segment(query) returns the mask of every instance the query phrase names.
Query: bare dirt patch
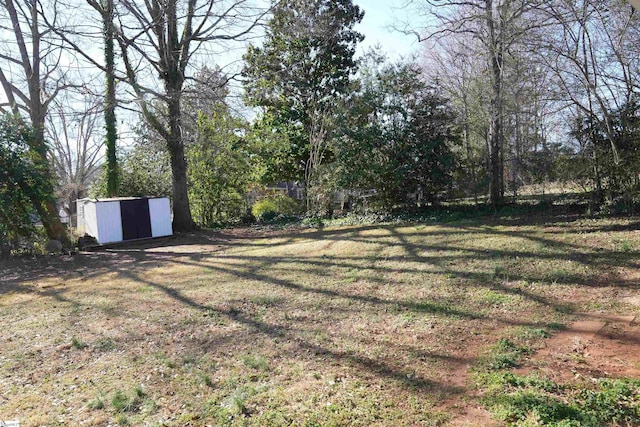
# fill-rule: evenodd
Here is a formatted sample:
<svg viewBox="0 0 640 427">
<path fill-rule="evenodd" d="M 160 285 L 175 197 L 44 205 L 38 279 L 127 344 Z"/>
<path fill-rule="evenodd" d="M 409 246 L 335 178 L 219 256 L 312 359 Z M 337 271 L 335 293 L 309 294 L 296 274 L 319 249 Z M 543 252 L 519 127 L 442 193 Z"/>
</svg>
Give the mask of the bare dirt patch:
<svg viewBox="0 0 640 427">
<path fill-rule="evenodd" d="M 579 378 L 589 379 L 594 378 L 633 378 L 640 379 L 640 325 L 636 320 L 636 315 L 614 315 L 597 312 L 578 313 L 578 320 L 571 324 L 566 330 L 560 331 L 544 343 L 545 348 L 537 352 L 529 362 L 529 366 L 515 371 L 521 374 L 527 374 L 536 371 L 559 383 L 571 382 Z"/>
</svg>

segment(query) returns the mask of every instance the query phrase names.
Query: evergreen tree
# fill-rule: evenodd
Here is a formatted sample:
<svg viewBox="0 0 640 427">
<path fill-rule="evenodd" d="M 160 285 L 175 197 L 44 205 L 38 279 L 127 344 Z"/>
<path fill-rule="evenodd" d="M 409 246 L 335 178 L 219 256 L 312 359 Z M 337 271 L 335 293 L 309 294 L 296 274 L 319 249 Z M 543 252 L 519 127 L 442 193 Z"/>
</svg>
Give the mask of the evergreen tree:
<svg viewBox="0 0 640 427">
<path fill-rule="evenodd" d="M 362 20 L 364 13 L 350 0 L 283 0 L 274 6 L 273 16 L 269 23 L 264 43 L 261 47 L 251 46 L 245 56 L 246 64 L 243 72 L 247 97 L 250 105 L 264 107 L 271 116 L 290 130 L 298 128 L 304 136 L 306 159 L 304 165 L 304 179 L 307 187 L 308 205 L 310 209 L 315 186 L 319 181 L 318 171 L 321 164 L 330 154 L 330 142 L 335 123 L 335 116 L 339 102 L 348 90 L 351 76 L 357 67 L 354 58 L 356 46 L 364 37 L 353 28 Z"/>
</svg>

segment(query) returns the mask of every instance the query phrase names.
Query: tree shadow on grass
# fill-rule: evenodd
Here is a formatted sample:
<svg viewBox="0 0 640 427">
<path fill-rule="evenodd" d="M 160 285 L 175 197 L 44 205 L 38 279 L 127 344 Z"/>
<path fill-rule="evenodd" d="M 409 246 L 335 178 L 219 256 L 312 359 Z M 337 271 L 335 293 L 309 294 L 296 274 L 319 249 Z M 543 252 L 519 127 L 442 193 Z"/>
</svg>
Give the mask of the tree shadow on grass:
<svg viewBox="0 0 640 427">
<path fill-rule="evenodd" d="M 103 275 L 112 274 L 129 282 L 150 287 L 182 307 L 194 310 L 206 319 L 211 316 L 240 324 L 249 331 L 249 336 L 238 337 L 230 333 L 193 343 L 200 352 L 215 352 L 218 346 L 236 345 L 241 338 L 245 348 L 257 348 L 262 340 L 278 340 L 295 349 L 294 357 L 309 357 L 321 363 L 326 361 L 399 384 L 408 389 L 441 393 L 450 396 L 460 396 L 467 391 L 447 381 L 446 376 L 416 374 L 412 368 L 419 358 L 442 361 L 450 366 L 464 367 L 474 362 L 474 358 L 461 356 L 452 351 L 428 351 L 427 346 L 402 344 L 390 336 L 381 358 L 360 349 L 364 339 L 356 334 L 342 338 L 349 345 L 341 346 L 339 341 L 323 344 L 308 336 L 318 313 L 304 325 L 294 319 L 287 323 L 262 319 L 230 296 L 217 301 L 190 296 L 194 284 L 147 273 L 159 267 L 177 266 L 190 268 L 206 277 L 222 277 L 247 281 L 245 286 L 264 285 L 292 298 L 319 304 L 331 302 L 336 310 L 345 310 L 344 318 L 369 320 L 369 314 L 391 312 L 428 315 L 439 321 L 483 324 L 484 330 L 523 326 L 536 328 L 545 326 L 543 322 L 530 321 L 516 312 L 517 308 L 507 307 L 508 313 L 488 314 L 477 307 L 420 297 L 410 298 L 396 290 L 389 278 L 410 275 L 427 281 L 433 275 L 446 278 L 457 288 L 479 288 L 519 297 L 553 311 L 565 313 L 571 308 L 544 292 L 509 285 L 509 281 L 531 281 L 582 286 L 608 286 L 596 280 L 606 268 L 638 268 L 637 254 L 610 250 L 596 250 L 573 243 L 555 240 L 553 233 L 508 230 L 483 223 L 463 223 L 414 229 L 408 234 L 405 225 L 371 226 L 285 234 L 276 238 L 272 248 L 285 247 L 294 243 L 320 241 L 329 244 L 346 241 L 370 245 L 366 252 L 342 256 L 321 250 L 307 254 L 261 253 L 253 250 L 267 248 L 270 241 L 260 238 L 228 237 L 217 239 L 208 235 L 198 243 L 167 246 L 147 243 L 141 246 L 127 246 L 79 255 L 77 259 L 65 260 L 47 259 L 41 272 L 36 265 L 22 272 L 2 270 L 0 281 L 0 295 L 15 292 L 35 292 L 66 304 L 83 304 L 64 286 L 39 289 L 33 283 L 50 278 L 100 280 Z M 464 245 L 456 235 L 484 237 L 516 237 L 543 247 L 545 251 L 473 247 Z M 556 277 L 541 271 L 520 271 L 517 267 L 534 259 L 543 262 L 569 261 L 592 269 L 583 273 L 560 274 Z M 386 293 L 370 294 L 343 281 L 343 275 L 350 270 L 361 272 L 363 282 L 385 288 Z M 494 261 L 515 260 L 513 269 L 500 273 L 493 269 Z M 637 290 L 639 283 L 619 279 L 609 286 Z M 399 327 L 395 334 L 411 330 L 412 325 Z M 311 279 L 300 280 L 295 276 L 298 271 Z M 127 316 L 132 313 L 115 312 L 108 315 Z M 398 361 L 390 359 L 395 353 L 402 356 Z M 474 348 L 467 353 L 478 353 L 480 349 Z M 337 313 L 328 309 L 328 317 Z M 444 339 L 433 335 L 433 341 Z M 275 311 L 280 309 L 275 301 Z"/>
<path fill-rule="evenodd" d="M 320 358 L 329 358 L 338 364 L 393 380 L 410 387 L 423 390 L 436 390 L 440 393 L 454 395 L 462 393 L 462 388 L 416 375 L 409 368 L 402 370 L 381 361 L 354 351 L 332 349 L 309 341 L 303 338 L 302 331 L 291 325 L 285 326 L 258 320 L 239 309 L 235 305 L 225 308 L 200 303 L 186 296 L 179 290 L 173 287 L 140 278 L 134 273 L 129 271 L 121 273 L 130 279 L 144 283 L 157 289 L 170 298 L 186 306 L 204 313 L 215 313 L 228 319 L 242 324 L 256 334 L 278 339 L 295 344 L 299 351 L 310 354 Z M 465 364 L 470 361 L 447 355 L 437 354 L 418 349 L 411 349 L 416 352 L 421 351 L 428 358 L 441 359 L 457 364 Z"/>
<path fill-rule="evenodd" d="M 44 257 L 33 260 L 18 259 L 13 262 L 0 264 L 0 294 L 28 291 L 33 282 L 50 278 L 66 279 L 79 278 L 90 279 L 111 271 L 142 271 L 174 263 L 197 263 L 203 260 L 235 260 L 246 264 L 245 276 L 285 263 L 315 268 L 318 275 L 328 267 L 362 268 L 362 262 L 368 262 L 367 269 L 374 272 L 399 273 L 420 273 L 413 267 L 406 266 L 408 262 L 433 266 L 432 274 L 442 274 L 484 284 L 495 281 L 491 271 L 470 271 L 463 268 L 466 262 L 488 262 L 510 259 L 575 262 L 591 268 L 640 268 L 636 253 L 606 250 L 594 251 L 576 244 L 554 240 L 551 235 L 523 231 L 503 230 L 483 223 L 438 225 L 438 229 L 418 229 L 409 234 L 398 231 L 401 226 L 391 225 L 373 225 L 331 230 L 278 234 L 277 242 L 255 243 L 255 237 L 249 238 L 217 232 L 178 238 L 173 242 L 180 244 L 180 251 L 171 250 L 176 246 L 163 246 L 166 242 L 145 242 L 117 247 L 96 252 L 79 254 L 73 257 Z M 276 247 L 302 241 L 345 241 L 377 245 L 374 255 L 366 257 L 346 256 L 275 256 L 247 255 L 247 251 L 240 253 L 227 253 L 227 248 Z M 431 238 L 459 235 L 477 235 L 479 239 L 485 236 L 517 237 L 547 248 L 544 252 L 474 248 L 456 244 L 455 239 L 431 244 Z M 598 275 L 588 274 L 582 275 L 557 273 L 555 277 L 540 272 L 528 273 L 509 271 L 509 279 L 595 286 L 600 285 Z M 407 255 L 389 256 L 382 254 L 388 248 L 399 248 Z M 637 223 L 625 225 L 604 226 L 603 229 L 632 230 Z M 619 287 L 638 288 L 638 283 L 617 281 Z M 399 268 L 380 266 L 383 261 L 387 263 L 396 261 L 400 264 Z M 546 304 L 551 302 L 523 293 L 527 298 Z M 189 250 L 189 246 L 202 246 L 204 242 L 209 245 L 196 251 Z M 256 280 L 269 279 L 264 275 L 257 275 Z M 372 276 L 371 281 L 380 280 Z"/>
</svg>

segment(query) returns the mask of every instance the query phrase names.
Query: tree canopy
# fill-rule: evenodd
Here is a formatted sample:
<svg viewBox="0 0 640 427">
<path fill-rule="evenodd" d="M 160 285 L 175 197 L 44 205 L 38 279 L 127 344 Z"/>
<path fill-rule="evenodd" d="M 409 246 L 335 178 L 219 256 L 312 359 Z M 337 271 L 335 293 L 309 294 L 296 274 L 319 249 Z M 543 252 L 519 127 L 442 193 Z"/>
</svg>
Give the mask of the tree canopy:
<svg viewBox="0 0 640 427">
<path fill-rule="evenodd" d="M 327 0 L 285 0 L 275 4 L 262 46 L 250 46 L 245 57 L 246 65 L 243 71 L 248 104 L 263 107 L 274 119 L 271 123 L 280 124 L 302 137 L 305 144 L 304 180 L 307 188 L 308 196 L 312 196 L 314 187 L 318 178 L 318 169 L 328 154 L 339 103 L 348 90 L 351 77 L 356 68 L 355 53 L 356 46 L 364 37 L 353 28 L 364 17 L 363 12 L 350 0 L 331 1 Z"/>
<path fill-rule="evenodd" d="M 37 205 L 42 205 L 51 201 L 52 194 L 46 190 L 52 187 L 48 170 L 42 166 L 43 162 L 38 158 L 39 154 L 33 151 L 31 147 L 32 141 L 35 136 L 34 130 L 18 116 L 5 115 L 0 118 L 0 246 L 4 246 L 2 242 L 22 236 L 27 236 L 32 233 Z"/>
</svg>

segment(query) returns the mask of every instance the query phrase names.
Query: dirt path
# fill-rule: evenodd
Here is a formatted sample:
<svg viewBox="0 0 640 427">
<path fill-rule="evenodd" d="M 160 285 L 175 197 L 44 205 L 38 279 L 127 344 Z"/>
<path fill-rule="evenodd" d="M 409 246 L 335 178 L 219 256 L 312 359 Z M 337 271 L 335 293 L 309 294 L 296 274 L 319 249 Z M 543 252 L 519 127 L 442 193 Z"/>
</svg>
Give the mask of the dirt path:
<svg viewBox="0 0 640 427">
<path fill-rule="evenodd" d="M 586 379 L 597 378 L 640 378 L 640 322 L 636 315 L 616 315 L 594 312 L 577 313 L 578 319 L 566 329 L 558 332 L 544 343 L 545 347 L 534 354 L 524 367 L 514 370 L 517 375 L 526 375 L 536 372 L 559 383 L 570 382 L 580 378 Z M 501 423 L 491 418 L 491 414 L 476 402 L 449 402 L 448 411 L 459 414 L 451 420 L 450 425 L 455 427 L 484 426 L 501 426 Z M 460 387 L 472 388 L 468 365 L 457 370 L 451 378 Z"/>
<path fill-rule="evenodd" d="M 604 313 L 593 312 L 589 313 L 579 313 L 579 319 L 568 328 L 559 332 L 546 342 L 546 347 L 534 354 L 528 367 L 520 369 L 518 373 L 525 374 L 536 371 L 558 382 L 568 381 L 577 377 L 592 378 L 617 378 L 621 377 L 640 378 L 640 354 L 638 350 L 640 343 L 640 326 L 635 315 L 612 315 Z"/>
</svg>

